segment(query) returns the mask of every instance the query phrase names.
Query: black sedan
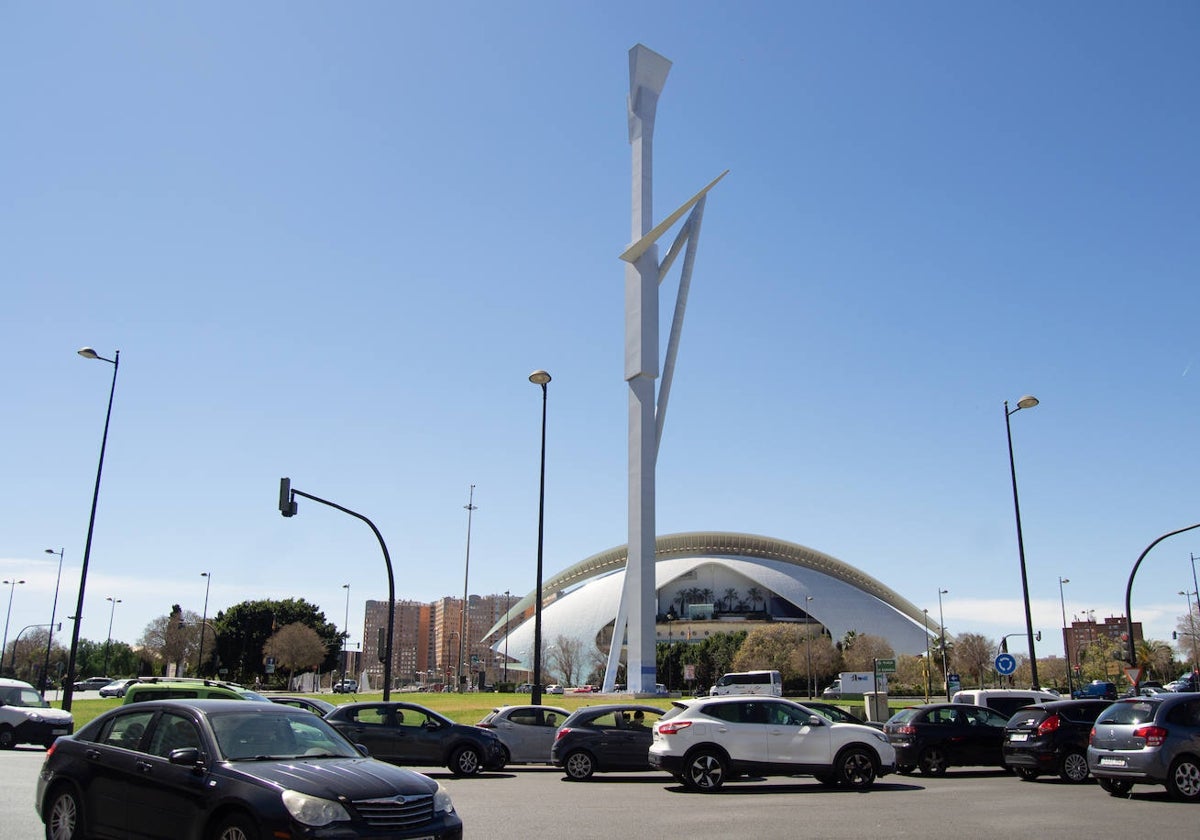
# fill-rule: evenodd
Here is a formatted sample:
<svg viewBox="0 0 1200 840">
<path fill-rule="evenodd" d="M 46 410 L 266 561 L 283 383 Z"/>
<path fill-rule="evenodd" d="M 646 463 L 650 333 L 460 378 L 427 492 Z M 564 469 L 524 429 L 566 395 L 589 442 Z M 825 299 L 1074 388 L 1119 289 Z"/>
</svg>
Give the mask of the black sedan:
<svg viewBox="0 0 1200 840">
<path fill-rule="evenodd" d="M 1051 701 L 1029 706 L 1016 711 L 1007 724 L 1003 752 L 1005 764 L 1014 770 L 1020 778 L 1028 781 L 1044 774 L 1057 774 L 1064 782 L 1081 783 L 1088 779 L 1087 751 L 1091 730 L 1098 716 L 1112 704 L 1105 699 Z"/>
<path fill-rule="evenodd" d="M 656 707 L 630 704 L 610 704 L 580 708 L 570 715 L 558 729 L 551 751 L 551 761 L 556 766 L 564 768 L 568 779 L 574 781 L 587 780 L 596 772 L 652 770 L 648 755 L 653 738 L 653 727 L 665 711 Z"/>
<path fill-rule="evenodd" d="M 265 837 L 315 837 L 462 840 L 462 824 L 445 789 L 431 778 L 366 757 L 324 720 L 306 711 L 274 704 L 224 700 L 162 700 L 123 705 L 97 717 L 73 736 L 60 737 L 48 751 L 37 782 L 36 807 L 46 825 L 46 836 L 55 840 L 78 840 L 85 837 L 141 837 L 168 840 L 242 840 Z"/>
<path fill-rule="evenodd" d="M 897 712 L 884 724 L 884 731 L 896 752 L 897 769 L 902 773 L 912 773 L 916 767 L 925 775 L 944 775 L 949 766 L 1004 766 L 1002 747 L 1008 718 L 988 708 L 960 703 L 942 703 L 910 707 Z"/>
<path fill-rule="evenodd" d="M 360 702 L 340 705 L 324 717 L 353 743 L 364 745 L 374 757 L 397 764 L 419 766 L 446 766 L 457 776 L 469 776 L 488 770 L 501 770 L 505 766 L 504 747 L 495 733 L 479 727 L 457 723 L 428 708 L 416 704 L 399 702 Z"/>
</svg>

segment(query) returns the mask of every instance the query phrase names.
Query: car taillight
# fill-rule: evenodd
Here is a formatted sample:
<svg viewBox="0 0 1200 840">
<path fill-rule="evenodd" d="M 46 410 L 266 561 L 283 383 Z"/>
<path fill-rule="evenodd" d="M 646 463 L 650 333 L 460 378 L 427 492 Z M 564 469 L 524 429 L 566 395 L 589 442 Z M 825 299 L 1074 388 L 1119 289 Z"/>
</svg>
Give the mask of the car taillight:
<svg viewBox="0 0 1200 840">
<path fill-rule="evenodd" d="M 911 724 L 905 724 L 897 727 L 893 730 L 896 734 L 905 735 L 915 735 L 917 730 L 915 726 Z"/>
<path fill-rule="evenodd" d="M 572 731 L 572 730 L 564 726 L 558 729 L 556 733 L 555 740 L 560 740 L 566 735 Z"/>
<path fill-rule="evenodd" d="M 479 728 L 488 729 L 494 729 L 496 728 L 494 724 L 489 722 L 482 722 L 475 725 Z"/>
<path fill-rule="evenodd" d="M 46 750 L 45 757 L 47 760 L 52 757 L 56 749 L 57 745 L 57 739 Z"/>
<path fill-rule="evenodd" d="M 662 722 L 657 725 L 657 729 L 660 734 L 667 735 L 671 735 L 676 734 L 692 725 L 692 721 L 670 721 L 666 722 Z"/>
<path fill-rule="evenodd" d="M 1037 728 L 1037 735 L 1043 736 L 1053 732 L 1060 728 L 1061 724 L 1061 719 L 1059 715 L 1054 714 L 1042 721 Z"/>
<path fill-rule="evenodd" d="M 1167 730 L 1161 727 L 1153 726 L 1144 726 L 1134 730 L 1133 735 L 1134 737 L 1146 739 L 1146 746 L 1155 747 L 1160 746 L 1165 742 L 1167 735 Z"/>
</svg>

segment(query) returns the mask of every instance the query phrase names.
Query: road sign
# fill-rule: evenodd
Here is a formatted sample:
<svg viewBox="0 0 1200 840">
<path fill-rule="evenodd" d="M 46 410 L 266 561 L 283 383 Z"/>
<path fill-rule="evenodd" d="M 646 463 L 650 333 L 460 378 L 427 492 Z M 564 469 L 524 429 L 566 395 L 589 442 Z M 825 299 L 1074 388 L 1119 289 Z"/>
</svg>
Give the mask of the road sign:
<svg viewBox="0 0 1200 840">
<path fill-rule="evenodd" d="M 1012 654 L 1006 653 L 1001 653 L 996 656 L 994 662 L 994 667 L 998 674 L 1006 676 L 1013 674 L 1017 666 L 1017 660 Z"/>
<path fill-rule="evenodd" d="M 1135 685 L 1140 684 L 1143 668 L 1139 667 L 1125 667 L 1125 673 L 1131 685 Z"/>
<path fill-rule="evenodd" d="M 896 661 L 893 657 L 888 659 L 875 659 L 875 668 L 878 673 L 896 673 Z"/>
</svg>

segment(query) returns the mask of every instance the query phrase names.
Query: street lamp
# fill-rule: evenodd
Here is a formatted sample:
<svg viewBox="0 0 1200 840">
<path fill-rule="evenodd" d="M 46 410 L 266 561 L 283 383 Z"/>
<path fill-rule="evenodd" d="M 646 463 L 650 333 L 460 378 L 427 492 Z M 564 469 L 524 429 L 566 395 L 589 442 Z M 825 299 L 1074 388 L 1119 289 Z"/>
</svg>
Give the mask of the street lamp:
<svg viewBox="0 0 1200 840">
<path fill-rule="evenodd" d="M 468 512 L 468 520 L 464 577 L 463 597 L 460 614 L 460 629 L 458 659 L 459 667 L 456 673 L 456 691 L 462 691 L 464 682 L 462 671 L 464 660 L 464 647 L 469 652 L 469 646 L 467 639 L 469 633 L 468 620 L 469 605 L 468 590 L 470 545 L 472 514 L 477 507 L 473 505 L 473 497 L 474 483 L 469 488 L 469 503 L 464 507 Z"/>
<path fill-rule="evenodd" d="M 942 666 L 943 670 L 943 678 L 946 690 L 947 701 L 950 702 L 950 686 L 948 678 L 947 657 L 946 648 L 947 642 L 942 599 L 942 595 L 950 593 L 948 589 L 943 589 L 939 587 L 938 591 L 939 609 L 939 618 Z"/>
<path fill-rule="evenodd" d="M 1071 581 L 1067 578 L 1060 577 L 1058 578 L 1060 591 L 1060 605 L 1062 612 L 1062 618 L 1064 649 L 1065 654 L 1068 696 L 1072 695 L 1073 691 L 1071 667 L 1070 648 L 1067 631 L 1067 624 L 1065 612 L 1065 601 L 1063 589 L 1063 585 Z"/>
<path fill-rule="evenodd" d="M 203 666 L 204 658 L 204 647 L 207 613 L 207 607 L 211 582 L 211 572 L 202 572 L 201 576 L 206 578 L 206 592 L 204 602 L 202 618 L 198 658 L 196 672 L 198 676 L 202 676 L 201 670 Z"/>
<path fill-rule="evenodd" d="M 350 584 L 348 583 L 341 586 L 346 590 L 346 600 L 343 630 L 342 671 L 343 689 L 345 686 L 345 680 L 347 679 L 348 659 L 348 612 L 350 596 Z"/>
<path fill-rule="evenodd" d="M 10 594 L 3 637 L 3 641 L 0 645 L 0 670 L 2 670 L 4 652 L 6 651 L 7 645 L 7 636 L 11 614 L 12 604 L 16 585 L 25 584 L 25 580 L 14 580 L 7 580 L 3 581 L 3 585 L 10 585 Z"/>
<path fill-rule="evenodd" d="M 1197 645 L 1195 621 L 1193 616 L 1190 595 L 1198 593 L 1190 593 L 1186 591 L 1180 591 L 1179 594 L 1185 597 L 1185 602 L 1187 605 L 1187 612 L 1189 621 L 1193 659 L 1193 670 L 1200 669 L 1200 659 L 1197 655 Z M 1196 597 L 1200 597 L 1199 593 Z"/>
<path fill-rule="evenodd" d="M 41 679 L 41 691 L 44 700 L 45 693 L 49 686 L 49 666 L 59 590 L 61 578 L 63 559 L 65 551 L 65 547 L 57 551 L 50 549 L 45 549 L 45 553 L 59 555 L 58 570 L 50 624 L 48 628 L 48 634 L 46 654 Z"/>
<path fill-rule="evenodd" d="M 541 438 L 540 478 L 535 602 L 533 669 L 533 683 L 531 691 L 531 703 L 537 705 L 541 703 L 542 690 L 541 649 L 542 619 L 542 594 L 545 475 L 547 398 L 547 385 L 551 380 L 551 375 L 543 370 L 537 370 L 529 375 L 529 381 L 541 387 L 543 399 Z M 614 637 L 611 643 L 616 644 L 620 642 Z"/>
<path fill-rule="evenodd" d="M 75 666 L 82 620 L 87 575 L 105 452 L 119 363 L 119 350 L 114 353 L 114 358 L 110 360 L 100 356 L 90 346 L 79 349 L 78 354 L 84 358 L 103 361 L 113 365 L 113 375 L 104 428 L 83 559 L 81 569 L 77 604 L 61 705 L 62 710 L 71 711 L 75 677 Z"/>
<path fill-rule="evenodd" d="M 810 605 L 813 600 L 813 596 L 805 595 L 805 625 L 806 633 L 808 697 L 811 699 L 814 695 L 815 691 L 812 678 L 812 661 L 810 619 Z"/>
<path fill-rule="evenodd" d="M 110 615 L 110 620 L 108 628 L 108 635 L 106 641 L 103 664 L 101 671 L 103 676 L 107 676 L 109 655 L 112 631 L 113 619 L 115 615 L 115 606 L 123 601 L 110 596 L 105 599 L 111 602 Z"/>
<path fill-rule="evenodd" d="M 1010 416 L 1018 411 L 1038 406 L 1039 402 L 1036 397 L 1027 395 L 1019 398 L 1016 408 L 1010 410 L 1006 400 L 1004 404 L 1005 416 L 1017 533 L 1022 588 L 1031 673 L 1032 687 L 1036 689 L 1039 685 L 1034 635 L 1032 623 L 1025 557 L 1013 451 Z"/>
</svg>

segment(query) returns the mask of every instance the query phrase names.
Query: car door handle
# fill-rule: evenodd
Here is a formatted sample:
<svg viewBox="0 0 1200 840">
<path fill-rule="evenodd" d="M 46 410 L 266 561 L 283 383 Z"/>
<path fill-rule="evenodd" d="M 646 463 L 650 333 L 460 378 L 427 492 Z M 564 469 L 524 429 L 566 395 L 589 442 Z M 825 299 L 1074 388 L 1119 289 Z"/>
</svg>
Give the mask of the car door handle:
<svg viewBox="0 0 1200 840">
<path fill-rule="evenodd" d="M 138 771 L 144 774 L 149 774 L 152 769 L 152 765 L 148 762 L 141 760 L 135 761 L 135 766 Z"/>
<path fill-rule="evenodd" d="M 101 760 L 102 754 L 99 750 L 95 749 L 89 749 L 85 751 L 85 756 L 90 760 Z"/>
</svg>

